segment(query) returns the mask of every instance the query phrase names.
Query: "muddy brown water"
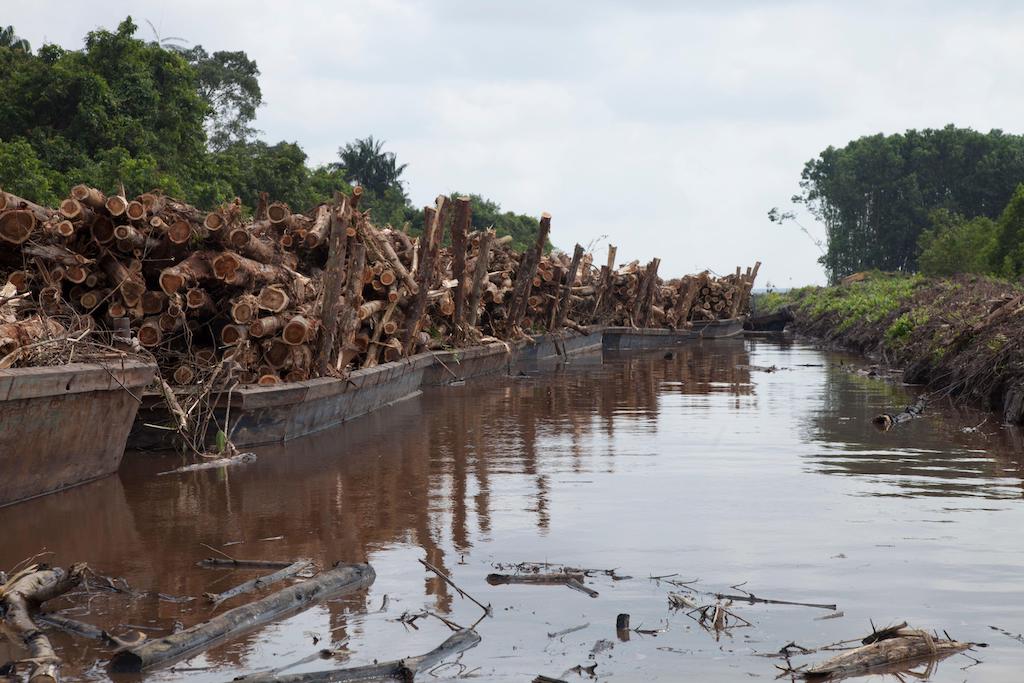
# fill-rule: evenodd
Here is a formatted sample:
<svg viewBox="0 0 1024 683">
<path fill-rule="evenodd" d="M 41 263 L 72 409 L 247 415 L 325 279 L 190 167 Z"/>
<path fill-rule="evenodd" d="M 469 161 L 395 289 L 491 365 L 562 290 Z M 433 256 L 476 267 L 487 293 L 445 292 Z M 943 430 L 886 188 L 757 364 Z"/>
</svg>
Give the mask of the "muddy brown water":
<svg viewBox="0 0 1024 683">
<path fill-rule="evenodd" d="M 772 680 L 778 660 L 757 656 L 793 641 L 808 647 L 864 635 L 870 625 L 902 621 L 991 645 L 977 654 L 981 665 L 960 656 L 941 662 L 931 681 L 1017 681 L 1024 666 L 1024 643 L 989 627 L 1024 633 L 1024 512 L 1020 437 L 976 412 L 935 405 L 924 417 L 887 434 L 874 431 L 869 418 L 907 402 L 906 389 L 853 371 L 862 361 L 798 344 L 718 339 L 685 347 L 669 360 L 660 352 L 578 358 L 566 365 L 433 390 L 331 432 L 285 446 L 260 449 L 257 463 L 237 469 L 158 477 L 154 473 L 180 464 L 175 457 L 129 454 L 119 475 L 74 490 L 0 510 L 0 566 L 6 567 L 45 549 L 57 565 L 84 560 L 101 573 L 126 579 L 135 593 L 76 595 L 68 615 L 115 630 L 128 623 L 156 635 L 210 616 L 201 594 L 223 590 L 255 574 L 197 568 L 207 544 L 238 558 L 370 561 L 378 574 L 372 589 L 321 605 L 163 670 L 116 680 L 228 681 L 240 674 L 285 665 L 331 645 L 337 653 L 287 673 L 362 664 L 426 652 L 450 634 L 438 619 L 422 619 L 412 629 L 397 620 L 403 613 L 429 609 L 464 625 L 476 621 L 481 611 L 426 572 L 416 559 L 423 558 L 450 573 L 462 588 L 493 607 L 494 616 L 478 625 L 483 643 L 424 681 L 468 675 L 478 680 L 527 681 L 539 674 L 580 681 L 572 666 L 597 664 L 596 676 L 617 680 Z M 697 580 L 696 590 L 733 592 L 736 584 L 763 597 L 837 604 L 844 617 L 820 621 L 826 610 L 780 605 L 736 605 L 734 610 L 754 625 L 713 637 L 682 611 L 670 611 L 666 597 L 672 586 L 647 578 L 667 574 Z M 587 580 L 597 599 L 561 586 L 489 586 L 484 578 L 497 567 L 526 561 L 615 569 L 626 581 L 599 575 Z M 71 680 L 106 680 L 104 649 L 57 634 Z M 614 624 L 618 613 L 630 613 L 632 626 L 661 632 L 618 640 Z M 547 635 L 583 624 L 590 625 L 561 638 Z"/>
</svg>

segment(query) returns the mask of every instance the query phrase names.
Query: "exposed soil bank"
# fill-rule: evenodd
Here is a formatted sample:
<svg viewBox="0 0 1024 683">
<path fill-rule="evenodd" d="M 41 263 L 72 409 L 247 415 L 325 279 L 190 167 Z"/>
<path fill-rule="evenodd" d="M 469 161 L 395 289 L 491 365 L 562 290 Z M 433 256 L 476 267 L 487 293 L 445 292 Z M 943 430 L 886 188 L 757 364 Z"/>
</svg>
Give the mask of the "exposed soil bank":
<svg viewBox="0 0 1024 683">
<path fill-rule="evenodd" d="M 1024 314 L 1024 290 L 1018 284 L 977 276 L 961 276 L 943 279 L 873 273 L 864 281 L 833 287 L 808 287 L 781 294 L 765 294 L 758 309 L 763 312 L 789 304 L 796 317 L 793 328 L 803 334 L 881 359 L 884 363 L 904 368 L 904 381 L 927 386 L 931 391 L 961 398 L 1001 414 L 1005 422 L 1017 424 L 1024 422 L 1024 341 L 1020 335 Z"/>
</svg>

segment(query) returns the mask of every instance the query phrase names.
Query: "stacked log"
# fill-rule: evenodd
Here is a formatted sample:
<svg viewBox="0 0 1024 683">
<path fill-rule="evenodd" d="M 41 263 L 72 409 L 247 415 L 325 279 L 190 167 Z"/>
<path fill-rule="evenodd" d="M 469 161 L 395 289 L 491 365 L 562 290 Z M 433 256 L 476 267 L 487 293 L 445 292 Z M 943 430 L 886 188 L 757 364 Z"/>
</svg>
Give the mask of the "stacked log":
<svg viewBox="0 0 1024 683">
<path fill-rule="evenodd" d="M 510 236 L 497 236 L 493 230 L 470 231 L 472 209 L 468 198 L 439 197 L 425 212 L 425 233 L 417 237 L 372 223 L 369 212 L 360 208 L 360 189 L 301 214 L 264 196 L 251 218 L 237 199 L 207 212 L 155 190 L 132 198 L 80 185 L 54 210 L 0 191 L 0 280 L 33 303 L 18 308 L 17 320 L 4 320 L 7 346 L 27 345 L 41 335 L 58 335 L 62 329 L 89 329 L 126 338 L 155 356 L 165 381 L 173 386 L 200 383 L 212 373 L 230 373 L 242 383 L 272 384 L 329 376 L 430 350 L 597 324 L 684 327 L 691 321 L 732 317 L 745 312 L 757 267 L 719 278 L 705 273 L 667 281 L 658 276 L 659 259 L 614 267 L 616 249 L 611 246 L 607 264 L 595 268 L 593 257 L 577 244 L 572 254 L 546 253 L 551 217 L 544 213 L 538 222 L 536 240 L 524 254 L 512 249 Z"/>
</svg>

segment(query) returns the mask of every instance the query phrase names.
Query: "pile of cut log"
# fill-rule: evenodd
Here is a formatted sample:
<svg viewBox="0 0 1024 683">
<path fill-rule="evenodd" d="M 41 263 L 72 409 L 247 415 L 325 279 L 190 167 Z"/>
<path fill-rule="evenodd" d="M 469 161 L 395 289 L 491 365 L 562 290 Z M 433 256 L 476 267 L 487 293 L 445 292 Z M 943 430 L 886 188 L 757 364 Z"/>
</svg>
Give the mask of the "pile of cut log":
<svg viewBox="0 0 1024 683">
<path fill-rule="evenodd" d="M 416 238 L 389 226 L 378 228 L 360 205 L 360 188 L 302 214 L 263 195 L 252 217 L 237 199 L 207 213 L 155 190 L 132 198 L 78 184 L 55 210 L 0 192 L 0 278 L 8 283 L 6 299 L 19 298 L 18 312 L 5 318 L 0 334 L 12 349 L 74 331 L 152 352 L 167 383 L 186 386 L 225 370 L 242 383 L 272 384 L 343 373 L 347 368 L 370 367 L 430 349 L 520 338 L 525 334 L 598 324 L 685 327 L 689 321 L 734 317 L 746 310 L 757 267 L 720 278 L 704 273 L 666 282 L 658 278 L 659 258 L 642 267 L 636 261 L 615 269 L 615 247 L 610 247 L 607 264 L 598 268 L 579 244 L 572 254 L 546 254 L 551 216 L 541 215 L 535 242 L 524 254 L 511 249 L 511 237 L 498 237 L 492 229 L 472 231 L 470 199 L 441 197 L 424 211 L 424 233 Z"/>
</svg>

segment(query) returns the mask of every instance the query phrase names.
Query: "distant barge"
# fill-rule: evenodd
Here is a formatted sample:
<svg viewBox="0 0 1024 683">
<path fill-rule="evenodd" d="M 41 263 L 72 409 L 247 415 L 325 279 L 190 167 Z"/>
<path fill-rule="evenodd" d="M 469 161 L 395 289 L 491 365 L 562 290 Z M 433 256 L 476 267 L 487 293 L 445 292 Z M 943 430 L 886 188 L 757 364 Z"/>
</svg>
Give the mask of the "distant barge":
<svg viewBox="0 0 1024 683">
<path fill-rule="evenodd" d="M 246 386 L 233 390 L 230 396 L 231 440 L 239 448 L 285 442 L 331 428 L 395 402 L 417 395 L 423 386 L 437 386 L 482 376 L 511 372 L 515 367 L 554 361 L 583 353 L 600 351 L 615 352 L 672 347 L 695 339 L 733 337 L 742 334 L 742 318 L 694 323 L 692 327 L 682 330 L 591 327 L 586 335 L 574 332 L 552 333 L 513 343 L 497 342 L 485 345 L 445 351 L 427 352 L 371 368 L 355 370 L 344 379 L 321 378 L 270 386 Z M 155 394 L 146 394 L 128 441 L 128 448 L 142 450 L 160 450 L 169 447 L 167 431 L 145 426 L 167 423 L 168 418 L 161 398 Z M 218 398 L 218 410 L 227 408 L 229 398 L 225 393 Z"/>
<path fill-rule="evenodd" d="M 76 363 L 60 366 L 0 370 L 0 507 L 91 481 L 118 471 L 124 453 L 126 440 L 136 415 L 143 390 L 153 380 L 156 365 L 133 361 L 107 363 Z"/>
</svg>

